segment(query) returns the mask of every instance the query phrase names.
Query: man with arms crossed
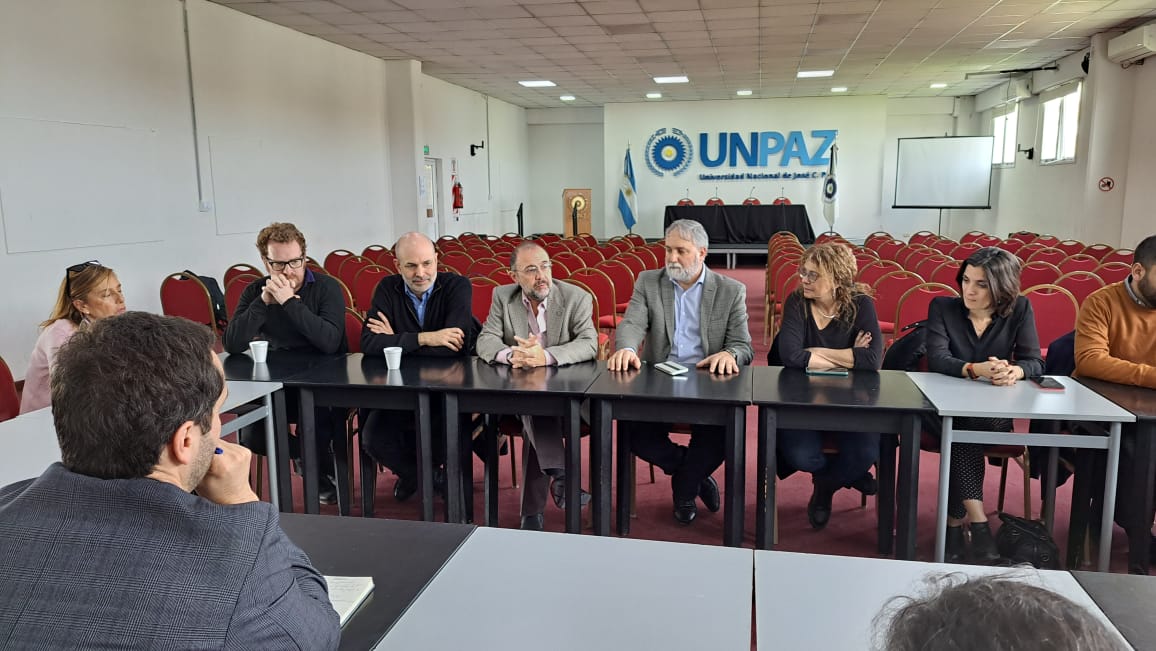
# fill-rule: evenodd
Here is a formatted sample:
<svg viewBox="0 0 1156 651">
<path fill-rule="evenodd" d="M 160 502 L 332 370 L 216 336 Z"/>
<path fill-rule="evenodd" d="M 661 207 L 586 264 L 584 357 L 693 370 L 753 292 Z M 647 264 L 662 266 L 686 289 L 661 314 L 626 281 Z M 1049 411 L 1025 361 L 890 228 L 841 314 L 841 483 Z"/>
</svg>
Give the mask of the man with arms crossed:
<svg viewBox="0 0 1156 651">
<path fill-rule="evenodd" d="M 214 337 L 206 327 L 178 318 L 131 312 L 99 322 L 77 334 L 60 350 L 51 382 L 54 420 L 63 462 L 52 464 L 40 477 L 0 488 L 0 632 L 5 649 L 337 649 L 340 633 L 338 617 L 329 602 L 325 580 L 280 529 L 276 509 L 258 499 L 249 486 L 250 451 L 220 439 L 219 410 L 227 395 L 221 364 L 212 351 Z"/>
<path fill-rule="evenodd" d="M 1076 376 L 1092 378 L 1118 383 L 1156 389 L 1156 236 L 1148 236 L 1136 246 L 1131 273 L 1123 281 L 1111 284 L 1094 292 L 1085 299 L 1078 315 L 1075 338 Z M 1150 556 L 1156 557 L 1156 540 L 1150 532 L 1154 516 L 1153 512 L 1138 514 L 1138 497 L 1119 491 L 1115 518 L 1131 537 L 1140 536 L 1150 539 Z M 1123 436 L 1118 474 L 1120 486 L 1128 486 L 1135 470 L 1134 453 L 1135 436 Z M 1143 523 L 1143 528 L 1137 528 L 1137 523 Z"/>
<path fill-rule="evenodd" d="M 258 233 L 256 246 L 269 275 L 252 283 L 244 290 L 224 335 L 224 349 L 231 354 L 244 353 L 254 339 L 268 340 L 270 350 L 290 350 L 332 354 L 348 352 L 344 324 L 345 299 L 338 281 L 327 275 L 313 272 L 305 265 L 306 243 L 303 235 L 292 223 L 273 223 Z M 334 458 L 331 449 L 335 420 L 343 413 L 324 407 L 315 409 L 316 442 L 319 465 L 323 472 L 319 477 L 320 501 L 327 504 L 336 503 Z M 264 439 L 242 441 L 248 447 L 263 453 Z M 286 392 L 292 403 L 286 406 L 290 414 L 296 414 L 296 392 Z M 295 448 L 298 441 L 294 438 L 291 442 Z"/>
<path fill-rule="evenodd" d="M 748 325 L 745 285 L 711 271 L 704 265 L 709 239 L 701 224 L 691 220 L 677 220 L 665 232 L 666 267 L 640 273 L 626 313 L 616 332 L 616 351 L 607 362 L 610 372 L 641 368 L 642 359 L 650 363 L 672 361 L 722 374 L 737 373 L 741 365 L 749 365 L 753 356 Z M 633 453 L 671 475 L 675 520 L 688 525 L 698 515 L 694 497 L 699 496 L 710 511 L 717 512 L 720 507 L 719 487 L 711 475 L 725 458 L 723 427 L 693 425 L 689 447 L 674 444 L 669 438 L 670 424 L 620 421 L 618 427 L 630 427 Z"/>
<path fill-rule="evenodd" d="M 402 347 L 404 356 L 468 357 L 473 352 L 476 333 L 472 311 L 472 287 L 467 279 L 455 273 L 437 273 L 437 254 L 432 241 L 423 233 L 412 232 L 401 235 L 394 248 L 400 274 L 382 278 L 375 290 L 370 311 L 361 336 L 361 348 L 367 354 L 379 355 L 387 347 Z M 418 489 L 416 461 L 416 430 L 413 412 L 390 410 L 375 410 L 370 413 L 362 429 L 362 447 L 374 460 L 392 470 L 397 476 L 394 491 L 395 500 L 405 501 Z M 444 456 L 444 441 L 435 436 L 435 460 Z M 435 473 L 435 484 L 445 483 L 440 470 Z M 432 425 L 435 432 L 443 430 L 436 417 Z"/>
<path fill-rule="evenodd" d="M 552 282 L 550 260 L 546 251 L 534 242 L 523 242 L 512 252 L 510 263 L 510 275 L 517 283 L 496 289 L 487 319 L 477 340 L 477 356 L 490 363 L 507 364 L 517 369 L 565 365 L 592 360 L 597 356 L 597 333 L 592 320 L 592 298 L 588 293 L 572 285 Z M 544 523 L 543 511 L 548 490 L 559 509 L 565 506 L 565 461 L 561 419 L 557 417 L 522 416 L 523 433 L 533 448 L 524 455 L 524 481 L 521 505 L 521 529 L 542 530 Z M 589 496 L 583 493 L 583 504 Z"/>
</svg>

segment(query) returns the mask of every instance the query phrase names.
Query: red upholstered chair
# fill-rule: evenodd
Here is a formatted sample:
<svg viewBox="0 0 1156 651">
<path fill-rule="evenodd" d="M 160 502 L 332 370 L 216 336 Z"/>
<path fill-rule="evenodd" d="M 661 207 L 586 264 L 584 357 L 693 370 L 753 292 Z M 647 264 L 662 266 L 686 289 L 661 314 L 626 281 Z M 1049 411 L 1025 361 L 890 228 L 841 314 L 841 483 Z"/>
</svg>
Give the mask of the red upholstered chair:
<svg viewBox="0 0 1156 651">
<path fill-rule="evenodd" d="M 859 269 L 856 280 L 869 286 L 873 286 L 875 282 L 885 274 L 894 271 L 903 271 L 904 269 L 896 262 L 889 260 L 877 260 Z"/>
<path fill-rule="evenodd" d="M 252 274 L 236 274 L 226 283 L 225 292 L 225 299 L 226 313 L 231 320 L 238 305 L 241 296 L 250 283 L 260 280 L 263 276 Z"/>
<path fill-rule="evenodd" d="M 638 255 L 632 251 L 615 255 L 611 260 L 620 262 L 626 266 L 631 272 L 635 280 L 641 272 L 647 270 L 646 262 Z M 643 250 L 644 253 L 648 253 Z"/>
<path fill-rule="evenodd" d="M 896 324 L 891 320 L 897 312 L 899 300 L 907 290 L 923 283 L 923 279 L 915 273 L 908 271 L 892 271 L 879 278 L 873 286 L 876 303 L 876 310 L 879 317 L 881 334 L 885 335 L 885 339 L 889 341 L 895 333 Z"/>
<path fill-rule="evenodd" d="M 516 249 L 516 245 L 507 242 L 503 240 L 498 240 L 490 244 L 490 248 L 493 253 L 493 256 L 499 259 L 506 259 Z"/>
<path fill-rule="evenodd" d="M 516 246 L 522 242 L 523 238 L 516 233 L 510 232 L 503 234 L 500 238 L 501 240 L 512 244 Z"/>
<path fill-rule="evenodd" d="M 1037 243 L 1047 247 L 1053 247 L 1060 243 L 1060 239 L 1053 235 L 1044 234 L 1037 237 L 1032 243 Z"/>
<path fill-rule="evenodd" d="M 624 236 L 623 235 L 624 239 L 632 243 L 633 246 L 643 246 L 647 243 L 644 238 L 637 234 L 631 233 Z"/>
<path fill-rule="evenodd" d="M 314 273 L 314 274 L 329 275 L 328 271 L 327 271 L 319 264 L 311 258 L 307 258 L 306 263 L 306 268 Z"/>
<path fill-rule="evenodd" d="M 1101 263 L 1119 262 L 1130 265 L 1134 264 L 1134 250 L 1125 248 L 1123 249 L 1116 249 L 1101 258 Z"/>
<path fill-rule="evenodd" d="M 488 246 L 480 245 L 475 246 L 468 246 L 465 253 L 475 260 L 484 259 L 493 257 L 493 251 Z"/>
<path fill-rule="evenodd" d="M 772 340 L 776 335 L 784 304 L 788 296 L 798 288 L 800 281 L 798 260 L 788 260 L 778 267 L 773 281 L 774 297 L 767 313 L 767 321 L 764 332 L 765 338 L 769 336 Z"/>
<path fill-rule="evenodd" d="M 857 269 L 861 269 L 867 265 L 880 260 L 877 255 L 873 251 L 868 250 L 864 251 L 858 251 L 854 254 L 856 259 Z"/>
<path fill-rule="evenodd" d="M 223 277 L 223 282 L 226 288 L 233 279 L 240 275 L 253 275 L 259 278 L 265 275 L 263 270 L 255 266 L 244 263 L 239 263 L 233 265 L 226 270 Z"/>
<path fill-rule="evenodd" d="M 344 315 L 344 323 L 345 331 L 348 347 L 350 353 L 361 353 L 360 340 L 364 322 L 364 318 L 362 313 L 352 308 L 346 307 Z"/>
<path fill-rule="evenodd" d="M 584 261 L 587 267 L 593 267 L 599 262 L 603 261 L 605 257 L 602 252 L 595 248 L 591 247 L 585 247 L 572 252 Z"/>
<path fill-rule="evenodd" d="M 347 258 L 342 262 L 336 275 L 346 286 L 352 288 L 357 274 L 363 269 L 374 264 L 371 260 L 362 256 L 355 255 Z"/>
<path fill-rule="evenodd" d="M 913 233 L 909 238 L 908 243 L 913 244 L 921 244 L 929 246 L 939 238 L 936 234 L 926 230 Z"/>
<path fill-rule="evenodd" d="M 1075 271 L 1064 274 L 1054 284 L 1067 290 L 1071 293 L 1078 303 L 1082 305 L 1087 296 L 1101 287 L 1105 286 L 1105 282 L 1097 275 L 1093 272 L 1089 271 Z"/>
<path fill-rule="evenodd" d="M 604 271 L 590 267 L 573 271 L 569 280 L 581 282 L 591 289 L 598 300 L 597 327 L 603 331 L 608 331 L 616 328 L 621 319 L 616 312 L 617 302 L 615 288 L 612 280 Z"/>
<path fill-rule="evenodd" d="M 1102 263 L 1093 256 L 1082 254 L 1074 254 L 1063 260 L 1057 265 L 1064 274 L 1066 274 L 1077 271 L 1082 271 L 1093 272 Z"/>
<path fill-rule="evenodd" d="M 571 249 L 564 240 L 557 242 L 548 242 L 541 244 L 542 248 L 546 251 L 549 256 L 553 258 L 562 253 L 570 252 Z"/>
<path fill-rule="evenodd" d="M 446 236 L 439 239 L 436 245 L 437 250 L 443 254 L 451 252 L 459 252 L 464 253 L 466 250 L 466 245 L 455 238 L 448 236 Z"/>
<path fill-rule="evenodd" d="M 579 233 L 576 237 L 584 242 L 586 246 L 597 246 L 598 243 L 596 238 L 592 234 L 586 233 Z"/>
<path fill-rule="evenodd" d="M 541 243 L 550 242 L 557 242 L 562 240 L 564 238 L 560 235 L 555 233 L 541 233 L 537 238 Z"/>
<path fill-rule="evenodd" d="M 463 251 L 450 251 L 442 254 L 439 258 L 439 263 L 445 265 L 461 275 L 465 275 L 469 268 L 474 263 L 474 258 Z"/>
<path fill-rule="evenodd" d="M 331 276 L 338 276 L 340 265 L 349 257 L 357 255 L 350 251 L 342 249 L 338 249 L 329 253 L 326 257 L 322 266 Z"/>
<path fill-rule="evenodd" d="M 1059 242 L 1053 247 L 1064 251 L 1069 256 L 1083 253 L 1083 251 L 1087 248 L 1085 244 L 1077 240 L 1072 239 Z"/>
<path fill-rule="evenodd" d="M 976 242 L 981 238 L 988 235 L 982 231 L 974 230 L 963 235 L 960 239 L 961 244 Z"/>
<path fill-rule="evenodd" d="M 476 260 L 468 267 L 466 275 L 472 277 L 488 277 L 493 271 L 506 269 L 506 265 L 496 259 L 491 257 Z"/>
<path fill-rule="evenodd" d="M 952 252 L 959 244 L 959 243 L 949 238 L 940 238 L 935 241 L 930 243 L 929 246 L 934 249 L 950 256 Z"/>
<path fill-rule="evenodd" d="M 1030 259 L 1036 252 L 1049 247 L 1039 243 L 1033 242 L 1032 243 L 1026 244 L 1017 251 L 1016 254 L 1020 259 L 1026 262 L 1030 260 Z"/>
<path fill-rule="evenodd" d="M 1104 244 L 1093 244 L 1086 247 L 1082 252 L 1083 254 L 1092 256 L 1099 260 L 1103 261 L 1103 258 L 1113 252 L 1114 247 Z"/>
<path fill-rule="evenodd" d="M 587 285 L 579 280 L 567 279 L 565 282 L 569 283 L 581 289 L 591 296 L 592 300 L 592 320 L 596 328 L 598 328 L 598 317 L 600 313 L 600 307 L 597 294 Z M 598 351 L 597 360 L 604 360 L 608 358 L 610 352 L 609 348 L 610 336 L 606 333 L 599 330 L 598 339 Z"/>
<path fill-rule="evenodd" d="M 19 415 L 20 399 L 15 387 L 15 383 L 9 367 L 4 360 L 0 357 L 0 422 L 6 421 Z"/>
<path fill-rule="evenodd" d="M 1014 255 L 1018 255 L 1018 253 L 1025 245 L 1025 243 L 1017 239 L 1010 239 L 1001 241 L 993 245 L 994 246 L 1009 252 Z"/>
<path fill-rule="evenodd" d="M 616 301 L 615 310 L 617 314 L 624 315 L 630 299 L 633 294 L 635 280 L 635 276 L 631 269 L 621 261 L 612 259 L 604 261 L 595 266 L 595 269 L 603 271 L 610 279 L 614 285 Z"/>
<path fill-rule="evenodd" d="M 399 273 L 399 270 L 396 258 L 393 253 L 388 251 L 378 255 L 376 264 L 387 269 L 392 273 Z"/>
<path fill-rule="evenodd" d="M 1021 273 L 1020 286 L 1023 288 L 1044 284 L 1052 284 L 1063 274 L 1058 267 L 1051 263 L 1040 261 L 1034 261 L 1026 263 L 1022 268 Z"/>
<path fill-rule="evenodd" d="M 555 259 L 551 260 L 552 265 L 551 272 L 552 278 L 555 280 L 566 280 L 570 277 L 571 273 L 570 269 L 568 265 Z M 509 281 L 508 275 L 506 281 L 501 281 L 505 283 Z M 497 279 L 494 275 L 491 275 L 492 278 Z"/>
<path fill-rule="evenodd" d="M 636 245 L 622 237 L 616 237 L 611 239 L 605 244 L 616 249 L 616 252 L 623 252 L 631 250 Z M 611 257 L 615 254 L 611 254 L 606 257 Z M 607 252 L 603 249 L 604 254 Z"/>
<path fill-rule="evenodd" d="M 344 306 L 348 308 L 356 308 L 351 289 L 342 281 L 337 276 L 331 276 L 338 284 L 343 296 Z"/>
<path fill-rule="evenodd" d="M 473 316 L 481 323 L 485 323 L 492 303 L 494 290 L 501 285 L 491 278 L 483 277 L 471 277 L 470 281 L 472 288 L 472 300 L 471 307 Z"/>
<path fill-rule="evenodd" d="M 919 321 L 927 319 L 929 303 L 936 297 L 958 297 L 959 293 L 951 286 L 944 284 L 932 282 L 926 282 L 909 288 L 898 300 L 895 313 L 884 318 L 892 319 L 895 326 L 895 331 L 901 331 L 903 327 Z"/>
<path fill-rule="evenodd" d="M 959 261 L 952 260 L 945 261 L 940 264 L 930 272 L 929 276 L 924 278 L 930 282 L 939 283 L 953 287 L 957 286 L 956 278 L 958 274 L 960 263 Z"/>
<path fill-rule="evenodd" d="M 181 272 L 168 275 L 162 282 L 160 292 L 162 311 L 165 315 L 182 317 L 201 324 L 209 326 L 218 337 L 222 334 L 215 318 L 213 303 L 208 290 L 199 278 Z"/>
<path fill-rule="evenodd" d="M 1057 266 L 1070 255 L 1060 249 L 1052 247 L 1047 247 L 1034 251 L 1026 260 L 1027 262 L 1042 261 L 1050 263 Z"/>
<path fill-rule="evenodd" d="M 569 270 L 572 273 L 577 270 L 588 266 L 584 259 L 572 252 L 568 251 L 550 256 L 552 261 L 563 263 Z"/>
<path fill-rule="evenodd" d="M 468 247 L 483 242 L 483 238 L 477 234 L 467 231 L 459 234 L 458 239 Z"/>
<path fill-rule="evenodd" d="M 945 264 L 949 264 L 954 268 L 958 268 L 959 261 L 946 257 L 935 257 L 925 259 L 913 268 L 908 269 L 920 275 L 926 282 L 937 282 L 932 279 L 933 272 Z"/>
<path fill-rule="evenodd" d="M 371 265 L 361 268 L 353 279 L 352 290 L 354 303 L 357 309 L 368 315 L 372 306 L 372 299 L 375 291 L 382 279 L 391 274 L 390 270 L 378 265 Z"/>
<path fill-rule="evenodd" d="M 897 260 L 904 269 L 914 271 L 917 266 L 925 260 L 938 257 L 944 254 L 930 248 L 921 246 L 909 246 L 906 251 L 901 251 L 897 256 Z"/>
<path fill-rule="evenodd" d="M 961 261 L 967 259 L 969 256 L 983 247 L 977 242 L 972 242 L 968 243 L 962 243 L 952 249 L 949 255 L 953 259 Z"/>
<path fill-rule="evenodd" d="M 888 233 L 883 231 L 877 231 L 870 234 L 865 238 L 864 245 L 867 248 L 875 250 L 875 245 L 896 239 Z"/>
<path fill-rule="evenodd" d="M 1035 285 L 1023 290 L 1020 295 L 1026 296 L 1032 304 L 1039 341 L 1044 346 L 1075 329 L 1079 306 L 1078 302 L 1068 290 L 1055 285 Z M 1046 357 L 1046 349 L 1040 350 Z"/>
<path fill-rule="evenodd" d="M 836 232 L 828 231 L 820 234 L 814 239 L 814 244 L 817 245 L 832 241 L 838 241 L 843 239 L 841 235 Z"/>
<path fill-rule="evenodd" d="M 879 244 L 875 249 L 881 260 L 891 260 L 896 261 L 896 257 L 899 251 L 905 248 L 906 244 L 900 240 L 891 240 L 893 241 Z"/>
<path fill-rule="evenodd" d="M 557 243 L 567 250 L 572 252 L 585 247 L 590 246 L 594 248 L 598 247 L 597 241 L 592 245 L 587 243 L 585 239 L 577 237 L 571 237 L 562 240 Z"/>
<path fill-rule="evenodd" d="M 1039 238 L 1039 234 L 1026 231 L 1020 231 L 1015 233 L 1009 234 L 1008 239 L 1017 239 L 1027 244 L 1031 243 Z"/>
<path fill-rule="evenodd" d="M 1129 275 L 1131 271 L 1131 265 L 1120 262 L 1108 262 L 1100 265 L 1094 272 L 1107 284 L 1119 282 Z"/>
<path fill-rule="evenodd" d="M 365 247 L 360 255 L 370 260 L 375 264 L 380 264 L 379 257 L 384 254 L 392 254 L 388 248 L 382 245 L 373 244 Z"/>
<path fill-rule="evenodd" d="M 1001 242 L 1002 240 L 998 237 L 991 235 L 985 235 L 974 240 L 978 244 L 982 247 L 990 247 L 995 246 Z"/>
<path fill-rule="evenodd" d="M 645 247 L 655 256 L 660 266 L 655 268 L 661 268 L 665 263 L 665 248 L 664 243 L 651 243 Z"/>
</svg>

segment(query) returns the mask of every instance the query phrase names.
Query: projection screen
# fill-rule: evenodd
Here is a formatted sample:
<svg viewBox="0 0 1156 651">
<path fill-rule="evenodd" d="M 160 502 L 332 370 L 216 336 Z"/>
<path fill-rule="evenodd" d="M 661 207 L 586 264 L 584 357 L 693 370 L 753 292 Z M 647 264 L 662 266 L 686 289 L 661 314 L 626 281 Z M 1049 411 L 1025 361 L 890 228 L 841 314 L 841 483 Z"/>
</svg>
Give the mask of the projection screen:
<svg viewBox="0 0 1156 651">
<path fill-rule="evenodd" d="M 990 189 L 994 138 L 989 136 L 899 138 L 898 145 L 895 198 L 893 208 L 971 209 L 990 209 Z"/>
</svg>

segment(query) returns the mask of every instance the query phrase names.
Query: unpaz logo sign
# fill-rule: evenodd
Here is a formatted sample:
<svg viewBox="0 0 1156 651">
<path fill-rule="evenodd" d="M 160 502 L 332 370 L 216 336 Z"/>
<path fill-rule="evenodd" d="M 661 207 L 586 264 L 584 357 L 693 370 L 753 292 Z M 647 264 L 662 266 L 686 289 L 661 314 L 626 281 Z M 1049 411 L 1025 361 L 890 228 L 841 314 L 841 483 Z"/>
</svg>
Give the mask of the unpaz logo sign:
<svg viewBox="0 0 1156 651">
<path fill-rule="evenodd" d="M 783 132 L 773 131 L 741 133 L 736 132 L 698 133 L 698 160 L 705 168 L 781 168 L 776 171 L 699 175 L 705 180 L 733 180 L 759 178 L 821 178 L 820 170 L 792 171 L 783 168 L 793 167 L 820 168 L 828 165 L 830 148 L 837 135 L 837 130 L 812 130 L 808 132 L 798 131 Z M 689 136 L 678 128 L 662 128 L 653 133 L 647 142 L 646 163 L 651 172 L 660 177 L 668 175 L 678 176 L 686 172 L 694 158 L 695 149 Z"/>
</svg>

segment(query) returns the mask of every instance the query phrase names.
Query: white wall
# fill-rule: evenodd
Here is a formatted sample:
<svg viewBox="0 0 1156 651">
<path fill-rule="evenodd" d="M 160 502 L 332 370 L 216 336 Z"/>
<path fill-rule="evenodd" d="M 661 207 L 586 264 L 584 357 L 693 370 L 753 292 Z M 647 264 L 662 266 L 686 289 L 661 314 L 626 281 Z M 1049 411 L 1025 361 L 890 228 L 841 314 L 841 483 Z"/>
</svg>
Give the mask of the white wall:
<svg viewBox="0 0 1156 651">
<path fill-rule="evenodd" d="M 1125 194 L 1120 244 L 1125 247 L 1131 248 L 1144 238 L 1156 233 L 1156 158 L 1156 122 L 1153 118 L 1153 113 L 1156 109 L 1156 60 L 1149 59 L 1147 65 L 1132 68 L 1135 80 L 1127 184 L 1121 189 Z"/>
<path fill-rule="evenodd" d="M 562 193 L 565 188 L 590 188 L 592 192 L 591 219 L 592 225 L 602 225 L 605 219 L 604 212 L 606 189 L 603 171 L 603 111 L 601 107 L 572 109 L 531 109 L 526 112 L 529 147 L 529 199 L 525 216 L 525 233 L 562 232 L 566 222 L 570 217 L 563 208 Z M 616 197 L 617 184 L 613 188 Z"/>
</svg>

